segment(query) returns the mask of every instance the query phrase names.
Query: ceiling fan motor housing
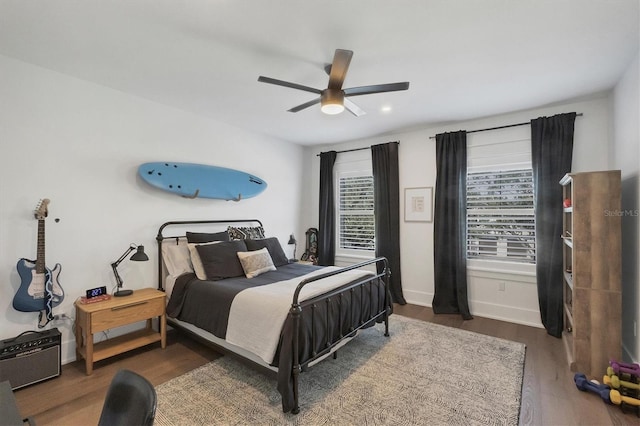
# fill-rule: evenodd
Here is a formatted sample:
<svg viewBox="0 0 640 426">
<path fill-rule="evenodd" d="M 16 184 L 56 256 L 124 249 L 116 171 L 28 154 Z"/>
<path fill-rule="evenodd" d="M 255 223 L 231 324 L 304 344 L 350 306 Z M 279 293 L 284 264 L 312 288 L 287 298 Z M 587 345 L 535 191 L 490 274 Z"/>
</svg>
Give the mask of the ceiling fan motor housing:
<svg viewBox="0 0 640 426">
<path fill-rule="evenodd" d="M 321 108 L 322 112 L 331 115 L 340 113 L 344 111 L 344 91 L 340 90 L 332 89 L 324 89 L 321 94 Z"/>
</svg>

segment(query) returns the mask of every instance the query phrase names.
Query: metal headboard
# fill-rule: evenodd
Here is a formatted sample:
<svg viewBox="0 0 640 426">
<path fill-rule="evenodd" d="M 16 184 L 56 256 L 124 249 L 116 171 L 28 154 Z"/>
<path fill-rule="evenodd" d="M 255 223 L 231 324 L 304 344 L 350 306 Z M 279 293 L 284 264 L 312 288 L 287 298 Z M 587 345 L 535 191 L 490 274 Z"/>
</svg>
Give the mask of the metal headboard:
<svg viewBox="0 0 640 426">
<path fill-rule="evenodd" d="M 243 224 L 246 226 L 252 224 L 263 226 L 262 222 L 257 219 L 234 219 L 230 220 L 200 220 L 178 221 L 170 221 L 162 224 L 158 230 L 156 238 L 158 245 L 158 290 L 164 290 L 163 273 L 164 260 L 162 256 L 162 245 L 164 240 L 169 239 L 185 238 L 185 235 L 178 235 L 168 236 L 162 235 L 166 228 L 182 226 L 184 229 L 184 225 L 202 225 L 213 224 L 230 226 L 234 224 Z M 205 230 L 200 228 L 201 231 Z"/>
</svg>

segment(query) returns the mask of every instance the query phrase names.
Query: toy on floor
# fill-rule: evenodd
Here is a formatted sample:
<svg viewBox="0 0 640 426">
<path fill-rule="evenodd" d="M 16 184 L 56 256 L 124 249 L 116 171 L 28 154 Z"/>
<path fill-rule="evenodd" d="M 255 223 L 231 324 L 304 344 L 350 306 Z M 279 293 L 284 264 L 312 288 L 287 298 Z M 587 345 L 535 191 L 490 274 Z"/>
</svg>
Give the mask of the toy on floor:
<svg viewBox="0 0 640 426">
<path fill-rule="evenodd" d="M 640 390 L 640 384 L 634 383 L 629 381 L 621 380 L 617 375 L 613 374 L 614 375 L 605 375 L 603 378 L 603 383 L 611 387 L 611 388 L 619 390 L 622 387 L 627 389 L 636 391 L 635 393 Z"/>
<path fill-rule="evenodd" d="M 574 376 L 574 381 L 578 389 L 582 391 L 588 391 L 594 393 L 598 395 L 607 403 L 611 404 L 610 393 L 610 387 L 604 384 L 595 383 L 591 381 L 589 381 L 583 373 L 576 373 Z"/>
<path fill-rule="evenodd" d="M 603 377 L 604 383 L 609 385 L 613 388 L 610 392 L 610 399 L 615 405 L 619 405 L 624 412 L 631 411 L 640 417 L 640 387 L 640 365 L 633 363 L 626 363 L 610 360 L 610 365 L 607 369 L 607 375 Z"/>
<path fill-rule="evenodd" d="M 634 412 L 638 416 L 640 416 L 640 400 L 632 397 L 621 395 L 618 390 L 612 389 L 610 392 L 610 399 L 613 404 L 621 406 L 622 410 L 626 412 L 628 410 Z"/>
<path fill-rule="evenodd" d="M 610 359 L 610 365 L 613 363 L 615 363 L 619 365 L 620 366 L 633 369 L 640 369 L 640 364 L 634 363 L 626 363 L 619 361 L 613 360 L 615 359 Z"/>
<path fill-rule="evenodd" d="M 614 388 L 620 390 L 624 395 L 636 398 L 640 398 L 640 374 L 636 374 L 635 372 L 640 373 L 640 365 L 627 363 L 618 362 L 612 359 L 609 363 L 610 364 L 607 368 L 607 375 L 608 379 L 603 379 L 607 382 Z"/>
<path fill-rule="evenodd" d="M 640 365 L 627 363 L 618 362 L 614 360 L 610 360 L 610 366 L 607 367 L 606 374 L 603 378 L 603 384 L 598 383 L 596 380 L 589 381 L 583 373 L 576 373 L 573 378 L 577 388 L 581 391 L 586 391 L 594 393 L 601 397 L 606 403 L 613 404 L 620 406 L 623 412 L 632 411 L 640 418 Z"/>
<path fill-rule="evenodd" d="M 612 360 L 610 360 L 610 365 L 614 372 L 618 375 L 622 373 L 633 375 L 640 378 L 640 365 L 633 363 L 634 364 L 623 363 Z"/>
<path fill-rule="evenodd" d="M 621 379 L 634 383 L 637 383 L 639 378 L 638 377 L 631 374 L 625 373 L 616 374 L 616 373 L 610 365 L 607 369 L 606 375 L 610 377 L 614 375 L 616 375 Z"/>
</svg>

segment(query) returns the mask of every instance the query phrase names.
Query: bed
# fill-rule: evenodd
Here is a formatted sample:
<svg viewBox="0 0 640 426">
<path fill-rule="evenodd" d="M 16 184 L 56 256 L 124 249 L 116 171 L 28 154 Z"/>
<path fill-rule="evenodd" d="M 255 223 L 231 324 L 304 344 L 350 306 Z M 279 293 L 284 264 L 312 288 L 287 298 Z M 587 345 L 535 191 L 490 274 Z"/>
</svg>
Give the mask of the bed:
<svg viewBox="0 0 640 426">
<path fill-rule="evenodd" d="M 257 369 L 276 378 L 284 412 L 298 413 L 300 409 L 298 387 L 300 373 L 331 355 L 335 358 L 340 347 L 356 336 L 358 331 L 383 322 L 385 336 L 389 336 L 389 316 L 391 312 L 391 301 L 388 285 L 390 273 L 386 258 L 380 257 L 342 268 L 314 266 L 306 263 L 289 261 L 277 239 L 266 237 L 261 221 L 255 219 L 242 220 L 208 220 L 167 222 L 161 225 L 157 235 L 159 264 L 158 273 L 158 288 L 167 292 L 167 320 L 169 325 L 223 353 L 235 356 Z"/>
</svg>

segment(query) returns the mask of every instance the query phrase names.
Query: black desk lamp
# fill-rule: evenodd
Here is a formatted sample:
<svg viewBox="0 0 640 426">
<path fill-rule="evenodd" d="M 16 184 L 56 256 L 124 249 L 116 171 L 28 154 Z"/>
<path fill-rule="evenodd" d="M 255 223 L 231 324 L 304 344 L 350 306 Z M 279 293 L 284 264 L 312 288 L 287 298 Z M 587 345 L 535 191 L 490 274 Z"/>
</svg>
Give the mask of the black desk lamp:
<svg viewBox="0 0 640 426">
<path fill-rule="evenodd" d="M 122 290 L 123 282 L 117 270 L 117 266 L 123 261 L 130 252 L 137 249 L 136 253 L 133 254 L 130 258 L 130 260 L 135 261 L 147 261 L 149 260 L 148 256 L 144 253 L 144 245 L 137 245 L 132 243 L 129 247 L 120 257 L 120 258 L 111 264 L 116 279 L 117 285 L 117 291 L 113 295 L 117 297 L 126 296 L 133 294 L 133 290 Z"/>
<path fill-rule="evenodd" d="M 294 245 L 293 257 L 292 261 L 297 261 L 295 251 L 296 253 L 297 245 L 297 241 L 295 238 L 294 234 L 291 234 L 288 243 L 288 245 Z"/>
</svg>

